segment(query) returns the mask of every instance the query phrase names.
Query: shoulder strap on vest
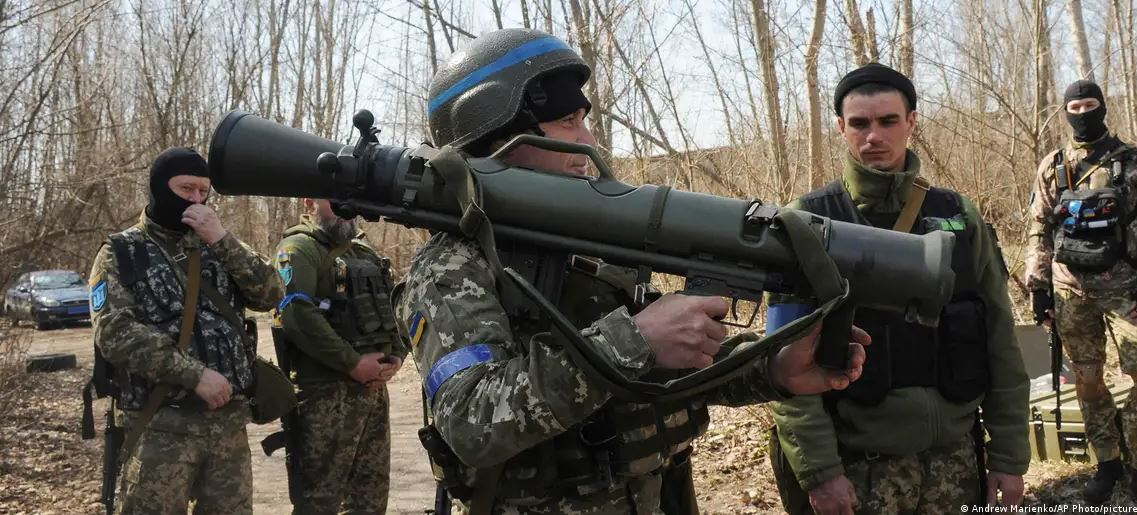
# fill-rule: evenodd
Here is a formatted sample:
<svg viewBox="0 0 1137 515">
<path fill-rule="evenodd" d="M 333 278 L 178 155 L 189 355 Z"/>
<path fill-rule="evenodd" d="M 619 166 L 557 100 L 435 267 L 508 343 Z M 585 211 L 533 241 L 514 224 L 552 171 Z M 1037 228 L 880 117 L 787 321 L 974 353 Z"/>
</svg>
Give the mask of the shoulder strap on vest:
<svg viewBox="0 0 1137 515">
<path fill-rule="evenodd" d="M 919 214 L 927 193 L 930 189 L 930 185 L 928 181 L 922 177 L 915 177 L 911 186 L 903 209 L 899 215 L 892 229 L 892 230 L 905 233 L 911 232 L 913 226 Z"/>
<path fill-rule="evenodd" d="M 108 241 L 112 248 L 117 265 L 119 278 L 123 285 L 129 287 L 142 277 L 145 271 L 150 266 L 149 255 L 144 243 L 137 241 L 127 236 L 127 232 L 133 229 L 110 235 Z"/>
</svg>

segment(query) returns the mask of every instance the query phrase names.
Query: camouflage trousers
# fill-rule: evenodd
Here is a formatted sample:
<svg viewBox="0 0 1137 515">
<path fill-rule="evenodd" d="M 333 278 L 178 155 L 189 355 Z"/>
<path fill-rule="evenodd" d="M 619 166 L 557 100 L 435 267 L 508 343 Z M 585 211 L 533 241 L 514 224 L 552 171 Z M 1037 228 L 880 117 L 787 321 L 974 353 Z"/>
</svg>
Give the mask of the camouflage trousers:
<svg viewBox="0 0 1137 515">
<path fill-rule="evenodd" d="M 1137 306 L 1131 298 L 1119 297 L 1097 298 L 1080 294 L 1064 288 L 1055 288 L 1055 322 L 1066 353 L 1074 367 L 1079 389 L 1079 403 L 1086 427 L 1087 437 L 1099 461 L 1115 460 L 1121 456 L 1121 431 L 1117 424 L 1118 409 L 1104 384 L 1104 365 L 1106 361 L 1107 326 L 1111 329 L 1117 343 L 1121 372 L 1131 376 L 1137 376 Z M 1131 393 L 1120 414 L 1125 437 L 1131 449 L 1137 442 L 1137 403 Z M 1137 467 L 1137 453 L 1130 452 L 1130 464 Z"/>
<path fill-rule="evenodd" d="M 124 464 L 116 506 L 116 514 L 186 514 L 190 501 L 194 501 L 193 514 L 252 514 L 252 475 L 250 450 L 245 426 L 249 419 L 247 403 L 232 402 L 217 410 L 206 412 L 184 409 L 161 408 L 141 436 L 136 450 Z"/>
<path fill-rule="evenodd" d="M 293 514 L 385 514 L 387 505 L 390 468 L 390 443 L 388 395 L 385 387 L 373 390 L 353 381 L 300 385 L 297 423 L 301 442 L 299 504 L 294 506 Z"/>
<path fill-rule="evenodd" d="M 857 514 L 891 514 L 958 513 L 960 505 L 980 505 L 980 481 L 977 467 L 974 441 L 971 435 L 966 435 L 954 444 L 903 456 L 882 456 L 875 459 L 864 459 L 845 465 L 846 476 L 854 486 L 858 503 Z"/>
<path fill-rule="evenodd" d="M 966 435 L 954 444 L 907 455 L 895 456 L 847 456 L 843 459 L 846 477 L 854 486 L 857 503 L 855 511 L 859 515 L 937 514 L 958 513 L 961 505 L 980 505 L 981 490 L 973 440 L 970 435 Z M 794 515 L 813 515 L 807 493 L 803 491 L 783 455 L 775 439 L 771 440 L 770 457 L 784 509 Z"/>
</svg>

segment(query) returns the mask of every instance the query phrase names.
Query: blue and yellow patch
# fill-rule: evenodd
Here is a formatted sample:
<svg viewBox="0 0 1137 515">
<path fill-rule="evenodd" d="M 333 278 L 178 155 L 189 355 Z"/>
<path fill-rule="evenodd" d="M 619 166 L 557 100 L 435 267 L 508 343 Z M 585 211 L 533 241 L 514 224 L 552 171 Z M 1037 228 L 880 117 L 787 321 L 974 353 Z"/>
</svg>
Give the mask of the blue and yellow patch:
<svg viewBox="0 0 1137 515">
<path fill-rule="evenodd" d="M 425 332 L 427 324 L 425 316 L 417 310 L 411 317 L 408 323 L 408 330 L 411 346 L 416 347 Z"/>
<path fill-rule="evenodd" d="M 276 257 L 278 272 L 282 279 L 285 286 L 289 285 L 293 277 L 293 269 L 290 263 L 290 254 L 282 249 Z"/>
<path fill-rule="evenodd" d="M 90 289 L 90 309 L 95 312 L 99 311 L 105 306 L 107 298 L 107 284 L 105 279 L 101 279 Z"/>
</svg>

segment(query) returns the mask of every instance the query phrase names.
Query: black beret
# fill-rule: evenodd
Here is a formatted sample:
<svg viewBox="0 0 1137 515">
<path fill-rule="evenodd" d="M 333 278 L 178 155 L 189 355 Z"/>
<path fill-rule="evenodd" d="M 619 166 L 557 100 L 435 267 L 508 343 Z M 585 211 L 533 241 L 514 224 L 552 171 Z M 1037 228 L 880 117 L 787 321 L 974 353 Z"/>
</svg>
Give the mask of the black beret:
<svg viewBox="0 0 1137 515">
<path fill-rule="evenodd" d="M 885 85 L 896 89 L 907 99 L 910 110 L 916 110 L 917 98 L 915 88 L 910 79 L 901 73 L 887 66 L 877 63 L 870 63 L 850 71 L 840 80 L 834 92 L 834 110 L 838 116 L 842 116 L 842 103 L 845 96 L 854 89 L 865 84 L 871 83 Z"/>
</svg>

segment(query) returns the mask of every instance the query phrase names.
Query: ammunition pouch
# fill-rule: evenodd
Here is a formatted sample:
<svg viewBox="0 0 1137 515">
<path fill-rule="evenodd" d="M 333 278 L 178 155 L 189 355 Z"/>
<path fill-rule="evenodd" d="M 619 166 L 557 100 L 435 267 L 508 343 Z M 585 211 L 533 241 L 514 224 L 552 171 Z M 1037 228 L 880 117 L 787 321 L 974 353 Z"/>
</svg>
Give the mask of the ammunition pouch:
<svg viewBox="0 0 1137 515">
<path fill-rule="evenodd" d="M 987 391 L 989 383 L 989 365 L 987 351 L 986 306 L 978 297 L 951 303 L 944 308 L 938 328 L 930 328 L 906 322 L 900 316 L 867 309 L 857 312 L 857 324 L 874 336 L 873 345 L 866 347 L 866 360 L 862 377 L 843 391 L 825 394 L 834 398 L 846 398 L 862 405 L 876 405 L 881 403 L 890 390 L 908 387 L 932 387 L 937 389 L 946 400 L 959 403 L 972 401 Z"/>
<path fill-rule="evenodd" d="M 382 257 L 378 265 L 372 260 L 340 257 L 335 272 L 337 285 L 336 292 L 330 299 L 331 305 L 328 311 L 329 322 L 343 338 L 356 347 L 380 346 L 387 343 L 393 343 L 398 335 L 391 302 L 393 286 L 389 260 Z"/>
<path fill-rule="evenodd" d="M 1052 220 L 1056 226 L 1054 236 L 1054 260 L 1078 272 L 1102 272 L 1111 268 L 1126 255 L 1125 228 L 1133 219 L 1127 215 L 1125 197 L 1122 192 L 1114 188 L 1098 188 L 1081 190 L 1066 190 L 1062 192 Z"/>
</svg>

